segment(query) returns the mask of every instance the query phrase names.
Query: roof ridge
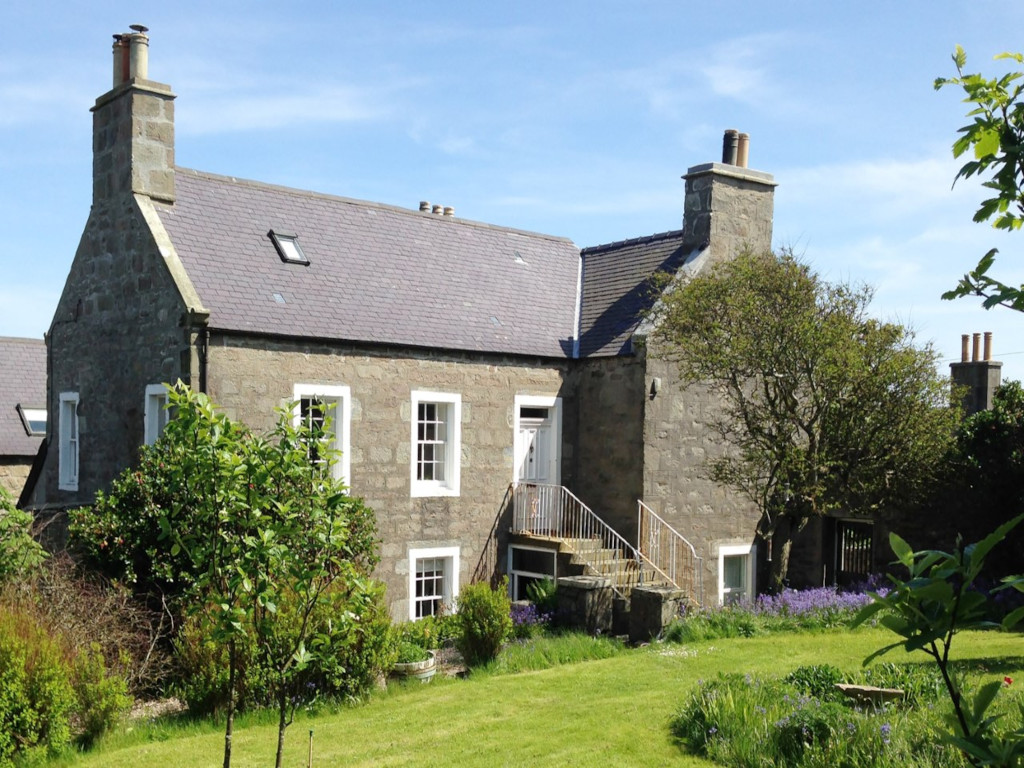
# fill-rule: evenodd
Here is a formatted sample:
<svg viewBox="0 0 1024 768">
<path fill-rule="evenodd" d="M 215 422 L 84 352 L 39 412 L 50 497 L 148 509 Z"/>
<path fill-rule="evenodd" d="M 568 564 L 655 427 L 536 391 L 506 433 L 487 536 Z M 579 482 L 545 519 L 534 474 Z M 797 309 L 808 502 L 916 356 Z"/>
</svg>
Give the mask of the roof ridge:
<svg viewBox="0 0 1024 768">
<path fill-rule="evenodd" d="M 660 241 L 682 236 L 684 229 L 678 229 L 619 241 L 591 246 L 581 249 L 581 255 L 585 255 L 630 245 L 642 244 Z"/>
<path fill-rule="evenodd" d="M 410 216 L 469 226 L 512 234 L 527 236 L 575 245 L 571 238 L 516 228 L 496 225 L 458 217 L 448 217 L 390 204 L 364 200 L 337 195 L 219 174 L 176 166 L 174 172 L 186 174 L 198 178 L 227 183 L 302 197 L 321 199 L 360 207 L 377 209 Z"/>
</svg>

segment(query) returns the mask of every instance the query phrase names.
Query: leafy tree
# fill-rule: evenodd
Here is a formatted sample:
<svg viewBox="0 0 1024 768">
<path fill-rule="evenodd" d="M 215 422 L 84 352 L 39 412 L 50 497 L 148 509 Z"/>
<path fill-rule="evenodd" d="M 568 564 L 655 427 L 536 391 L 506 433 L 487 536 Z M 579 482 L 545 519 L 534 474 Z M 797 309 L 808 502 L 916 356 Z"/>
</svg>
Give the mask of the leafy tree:
<svg viewBox="0 0 1024 768">
<path fill-rule="evenodd" d="M 677 364 L 683 386 L 706 386 L 720 397 L 721 407 L 708 424 L 727 448 L 722 455 L 709 461 L 709 476 L 750 498 L 762 513 L 757 530 L 772 549 L 769 590 L 778 591 L 786 578 L 793 537 L 811 519 L 835 510 L 870 515 L 917 496 L 928 484 L 952 432 L 955 414 L 948 406 L 948 384 L 936 374 L 934 351 L 914 347 L 912 334 L 901 326 L 867 317 L 871 292 L 870 288 L 828 283 L 790 255 L 744 253 L 687 281 L 670 286 L 655 310 L 652 354 L 660 354 Z"/>
<path fill-rule="evenodd" d="M 935 90 L 948 86 L 959 86 L 965 94 L 964 101 L 973 106 L 967 114 L 972 121 L 958 130 L 960 137 L 953 143 L 953 155 L 958 159 L 971 149 L 974 157 L 961 167 L 955 178 L 988 177 L 983 186 L 994 194 L 983 201 L 974 215 L 974 222 L 990 221 L 996 229 L 1019 230 L 1024 222 L 1024 76 L 1023 72 L 1010 72 L 996 78 L 986 78 L 980 74 L 963 74 L 967 55 L 958 44 L 952 58 L 957 71 L 957 77 L 935 79 Z M 998 252 L 992 248 L 979 261 L 976 267 L 962 278 L 956 288 L 942 295 L 945 300 L 971 295 L 983 296 L 985 309 L 999 305 L 1024 312 L 1024 285 L 1017 287 L 1002 283 L 988 274 Z M 996 56 L 997 60 L 1009 59 L 1019 64 L 1024 63 L 1024 55 L 1017 53 L 1003 53 Z"/>
<path fill-rule="evenodd" d="M 936 484 L 934 493 L 926 500 L 925 508 L 931 513 L 933 538 L 952 542 L 958 534 L 967 540 L 980 539 L 984 534 L 1024 511 L 1024 390 L 1018 382 L 1009 381 L 996 390 L 991 409 L 980 411 L 967 418 L 959 425 L 945 462 L 942 480 Z M 990 578 L 1006 576 L 1020 569 L 1019 553 L 1024 551 L 1024 528 L 1018 527 L 1007 534 L 1007 545 L 996 549 L 987 557 L 985 575 Z"/>
<path fill-rule="evenodd" d="M 323 432 L 309 426 L 293 426 L 292 411 L 281 409 L 275 431 L 261 437 L 224 415 L 207 397 L 179 384 L 168 396 L 175 415 L 155 445 L 144 449 L 139 469 L 126 471 L 92 509 L 77 510 L 72 516 L 72 533 L 92 558 L 106 564 L 108 572 L 181 596 L 186 614 L 208 629 L 212 640 L 226 648 L 227 686 L 224 766 L 230 766 L 234 713 L 247 674 L 260 676 L 279 714 L 278 766 L 281 760 L 285 731 L 292 718 L 300 684 L 316 671 L 338 678 L 338 658 L 352 641 L 359 644 L 359 653 L 379 654 L 379 643 L 360 638 L 361 621 L 378 628 L 379 586 L 368 578 L 377 561 L 373 513 L 334 479 L 330 466 L 336 458 Z"/>
</svg>

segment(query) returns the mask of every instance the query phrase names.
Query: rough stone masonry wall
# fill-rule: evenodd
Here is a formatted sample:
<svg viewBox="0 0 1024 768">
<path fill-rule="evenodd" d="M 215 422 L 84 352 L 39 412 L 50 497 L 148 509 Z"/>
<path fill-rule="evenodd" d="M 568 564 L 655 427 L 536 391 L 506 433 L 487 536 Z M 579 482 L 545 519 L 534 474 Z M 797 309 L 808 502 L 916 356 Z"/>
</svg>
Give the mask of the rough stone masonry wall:
<svg viewBox="0 0 1024 768">
<path fill-rule="evenodd" d="M 722 454 L 723 448 L 707 425 L 719 405 L 718 397 L 698 384 L 682 390 L 675 365 L 654 355 L 649 347 L 646 362 L 646 385 L 649 393 L 654 377 L 662 381 L 658 394 L 647 400 L 644 422 L 644 475 L 643 496 L 645 503 L 692 543 L 703 562 L 705 604 L 713 604 L 717 599 L 718 557 L 720 545 L 748 545 L 752 543 L 759 514 L 752 502 L 707 478 L 707 461 Z"/>
<path fill-rule="evenodd" d="M 771 249 L 773 222 L 773 190 L 775 185 L 771 175 L 743 168 L 713 163 L 692 168 L 685 176 L 685 196 L 684 239 L 698 245 L 709 243 L 711 252 L 709 261 L 713 263 L 732 258 L 746 248 L 758 253 Z"/>
<path fill-rule="evenodd" d="M 644 367 L 641 360 L 631 357 L 594 358 L 580 362 L 576 375 L 579 406 L 578 443 L 576 451 L 576 483 L 571 488 L 581 500 L 632 544 L 637 545 L 637 501 L 643 493 L 643 469 Z"/>
<path fill-rule="evenodd" d="M 176 287 L 133 197 L 126 193 L 93 207 L 50 328 L 51 371 L 48 396 L 50 447 L 41 479 L 44 506 L 67 506 L 91 503 L 97 490 L 105 488 L 120 471 L 134 462 L 143 439 L 145 386 L 188 377 L 189 341 L 180 323 L 184 309 Z M 58 490 L 59 394 L 70 390 L 79 393 L 79 483 L 78 492 Z"/>
<path fill-rule="evenodd" d="M 460 584 L 505 571 L 509 519 L 501 517 L 506 493 L 513 478 L 514 396 L 519 394 L 563 396 L 562 482 L 572 485 L 574 402 L 565 392 L 568 362 L 465 355 L 443 352 L 369 349 L 313 343 L 254 340 L 214 335 L 209 350 L 208 394 L 229 414 L 261 432 L 274 424 L 275 409 L 292 400 L 295 383 L 349 386 L 351 391 L 351 487 L 376 513 L 382 544 L 378 575 L 387 585 L 392 613 L 397 620 L 409 617 L 409 549 L 460 546 Z M 461 487 L 458 497 L 410 498 L 411 424 L 411 391 L 417 389 L 459 394 L 462 402 Z"/>
<path fill-rule="evenodd" d="M 16 502 L 21 493 L 32 466 L 32 457 L 2 457 L 0 461 L 0 487 L 4 488 Z"/>
</svg>

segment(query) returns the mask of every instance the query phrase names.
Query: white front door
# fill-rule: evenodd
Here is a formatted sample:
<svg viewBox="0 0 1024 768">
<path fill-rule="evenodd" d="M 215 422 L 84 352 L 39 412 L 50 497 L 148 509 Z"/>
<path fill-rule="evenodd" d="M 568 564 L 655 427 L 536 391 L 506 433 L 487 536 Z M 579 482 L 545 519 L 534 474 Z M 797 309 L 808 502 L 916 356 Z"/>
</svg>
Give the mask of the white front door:
<svg viewBox="0 0 1024 768">
<path fill-rule="evenodd" d="M 551 425 L 549 419 L 525 419 L 521 418 L 519 439 L 522 451 L 521 461 L 518 479 L 522 482 L 538 484 L 548 484 L 552 483 L 550 455 L 551 451 Z"/>
<path fill-rule="evenodd" d="M 517 396 L 515 402 L 515 482 L 544 485 L 560 483 L 560 424 L 561 412 L 559 399 L 528 396 Z"/>
</svg>

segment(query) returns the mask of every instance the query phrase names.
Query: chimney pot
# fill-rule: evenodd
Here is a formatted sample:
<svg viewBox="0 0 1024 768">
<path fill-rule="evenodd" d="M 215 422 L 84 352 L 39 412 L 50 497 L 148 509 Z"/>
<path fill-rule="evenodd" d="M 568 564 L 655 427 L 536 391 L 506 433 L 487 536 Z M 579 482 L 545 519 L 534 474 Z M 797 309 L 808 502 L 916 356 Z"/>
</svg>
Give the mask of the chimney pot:
<svg viewBox="0 0 1024 768">
<path fill-rule="evenodd" d="M 454 207 L 450 206 L 445 206 L 443 210 L 443 215 L 447 217 L 454 217 Z"/>
<path fill-rule="evenodd" d="M 113 80 L 112 87 L 115 88 L 128 81 L 129 61 L 129 47 L 127 39 L 127 35 L 115 34 L 113 36 L 114 41 L 112 50 L 113 54 Z"/>
<path fill-rule="evenodd" d="M 421 201 L 419 204 L 419 212 L 431 212 L 431 204 L 427 201 Z"/>
<path fill-rule="evenodd" d="M 738 131 L 734 129 L 728 129 L 724 132 L 723 141 L 723 146 L 722 163 L 736 166 L 738 147 Z"/>
<path fill-rule="evenodd" d="M 748 167 L 749 141 L 750 138 L 748 133 L 738 133 L 737 158 L 736 165 L 743 168 Z"/>
<path fill-rule="evenodd" d="M 148 28 L 137 24 L 130 27 L 136 31 L 129 36 L 130 48 L 130 64 L 129 79 L 148 79 L 148 52 L 149 38 L 145 33 Z"/>
<path fill-rule="evenodd" d="M 969 361 L 969 334 L 962 334 L 961 341 L 961 362 L 965 363 Z"/>
<path fill-rule="evenodd" d="M 441 215 L 443 212 L 443 206 L 439 204 L 432 205 L 432 213 L 436 215 Z"/>
<path fill-rule="evenodd" d="M 979 360 L 980 343 L 981 333 L 974 333 L 972 339 L 972 362 L 978 362 Z"/>
<path fill-rule="evenodd" d="M 992 332 L 984 332 L 984 362 L 991 362 L 992 358 Z"/>
</svg>

